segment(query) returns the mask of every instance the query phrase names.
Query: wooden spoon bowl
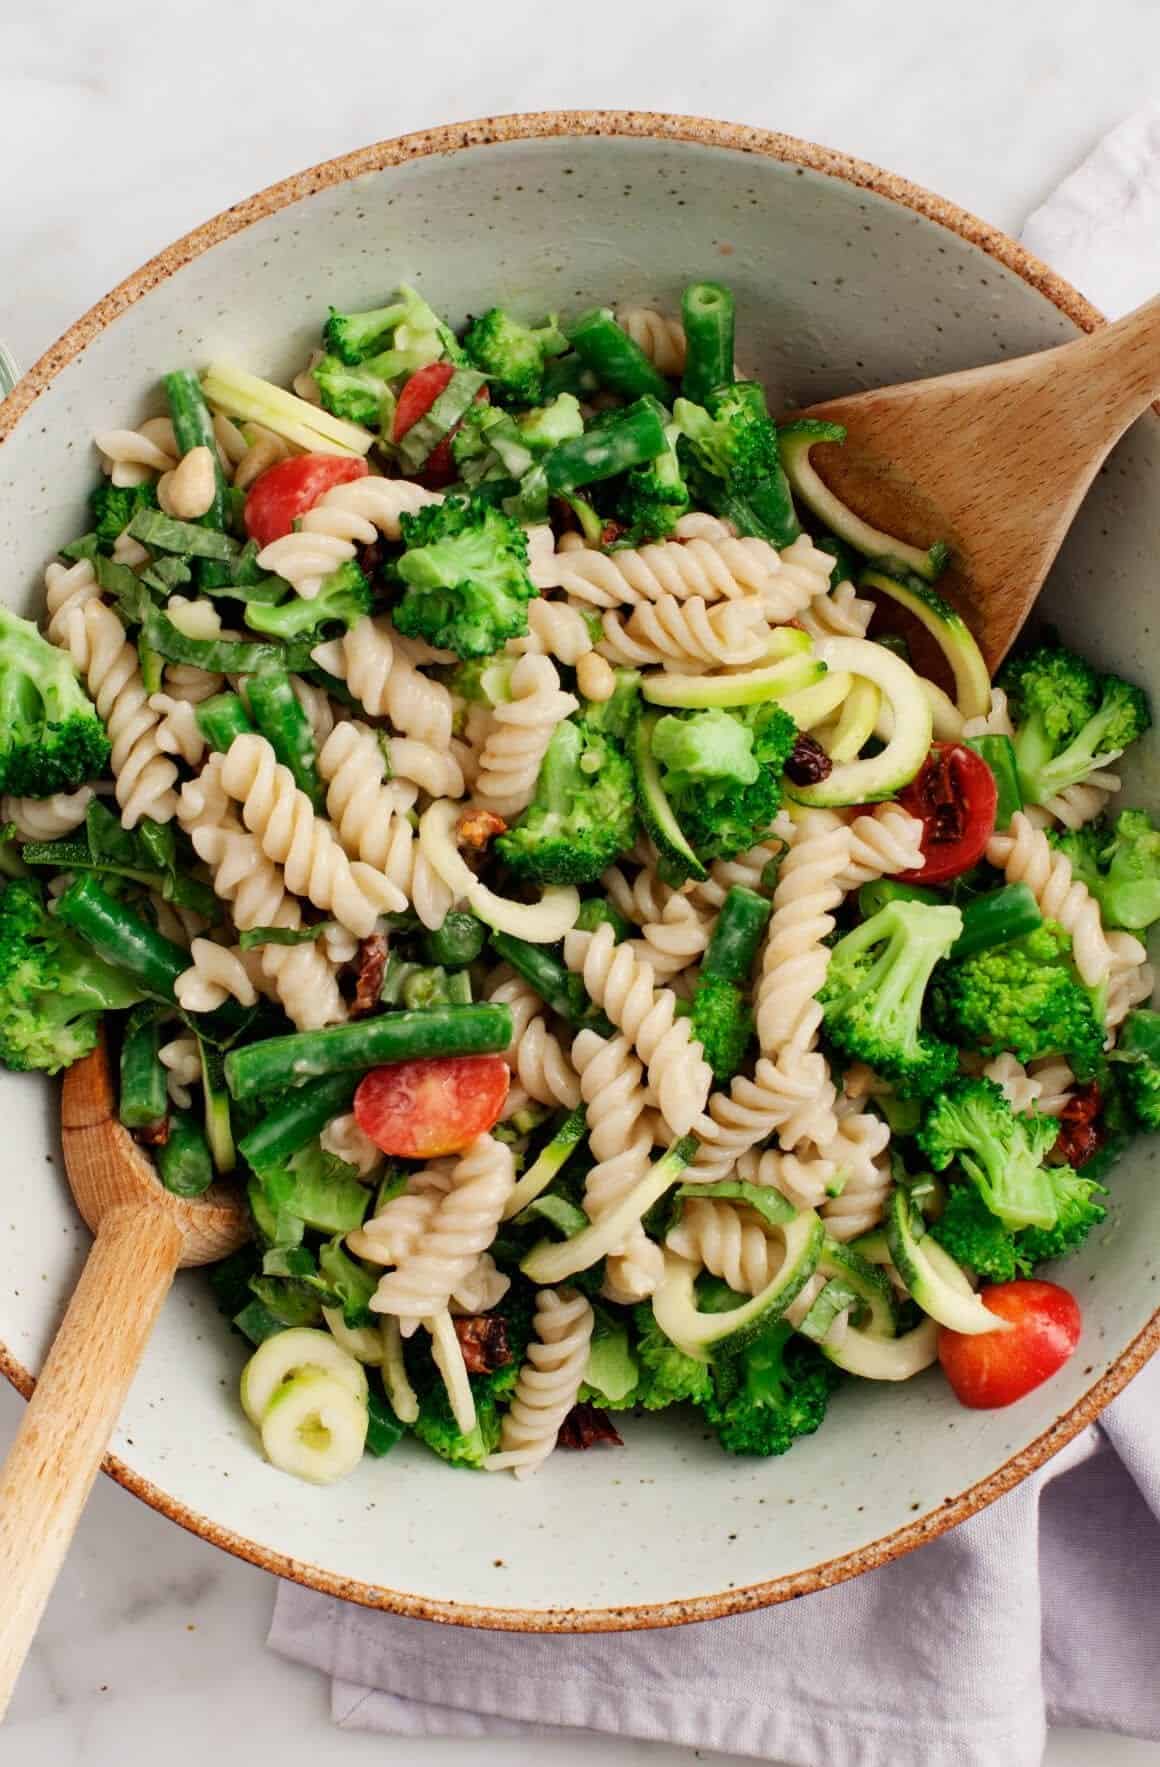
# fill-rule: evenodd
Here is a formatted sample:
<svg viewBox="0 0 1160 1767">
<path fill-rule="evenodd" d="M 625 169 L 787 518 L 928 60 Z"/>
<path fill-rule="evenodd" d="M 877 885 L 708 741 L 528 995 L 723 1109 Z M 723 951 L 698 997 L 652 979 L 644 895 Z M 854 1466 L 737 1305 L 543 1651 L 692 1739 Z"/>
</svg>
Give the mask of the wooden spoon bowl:
<svg viewBox="0 0 1160 1767">
<path fill-rule="evenodd" d="M 242 1244 L 250 1233 L 240 1193 L 218 1184 L 196 1199 L 176 1197 L 162 1188 L 152 1163 L 117 1119 L 108 1054 L 103 1037 L 91 1054 L 68 1070 L 63 1082 L 62 1135 L 66 1169 L 77 1208 L 96 1237 L 0 1475 L 0 1584 L 5 1598 L 0 1610 L 0 1718 L 5 1710 L 96 1475 L 115 1423 L 176 1270 L 217 1261 Z"/>
<path fill-rule="evenodd" d="M 969 622 L 993 673 L 1024 624 L 1094 475 L 1119 437 L 1160 395 L 1160 300 L 1159 296 L 1121 320 L 1074 342 L 1038 354 L 917 382 L 891 386 L 816 404 L 801 414 L 843 424 L 847 432 L 845 444 L 817 444 L 810 459 L 831 489 L 858 514 L 882 530 L 924 548 L 942 538 L 952 546 L 952 563 L 938 585 Z"/>
</svg>

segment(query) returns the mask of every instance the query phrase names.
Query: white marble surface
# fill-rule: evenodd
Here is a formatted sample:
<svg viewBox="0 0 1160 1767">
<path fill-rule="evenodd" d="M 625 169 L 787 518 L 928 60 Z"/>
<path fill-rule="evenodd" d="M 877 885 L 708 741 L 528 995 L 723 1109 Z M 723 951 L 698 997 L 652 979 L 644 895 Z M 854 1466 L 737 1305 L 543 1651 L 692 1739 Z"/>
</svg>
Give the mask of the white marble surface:
<svg viewBox="0 0 1160 1767">
<path fill-rule="evenodd" d="M 0 74 L 1 336 L 25 364 L 116 280 L 177 234 L 246 193 L 290 171 L 372 139 L 464 116 L 554 106 L 631 107 L 705 113 L 777 128 L 857 153 L 932 187 L 1011 231 L 1110 125 L 1158 89 L 1160 10 L 1153 0 L 1108 0 L 1094 8 L 1053 0 L 977 0 L 961 8 L 922 0 L 834 0 L 807 9 L 778 0 L 733 0 L 731 5 L 491 0 L 487 7 L 446 0 L 438 7 L 332 0 L 324 8 L 297 0 L 40 1 L 6 8 Z M 262 1647 L 272 1590 L 266 1575 L 223 1556 L 103 1482 L 94 1495 L 0 1742 L 5 1767 L 143 1767 L 161 1745 L 168 1767 L 200 1767 L 209 1749 L 220 1766 L 376 1760 L 425 1767 L 461 1759 L 463 1745 L 392 1743 L 332 1730 L 322 1680 L 274 1659 Z M 694 1757 L 653 1745 L 515 1744 L 473 1745 L 478 1767 L 576 1767 L 580 1762 L 675 1766 Z M 1160 1746 L 1058 1731 L 1047 1748 L 1051 1766 L 1160 1767 Z M 0 1451 L 14 1432 L 20 1401 L 0 1391 Z"/>
</svg>

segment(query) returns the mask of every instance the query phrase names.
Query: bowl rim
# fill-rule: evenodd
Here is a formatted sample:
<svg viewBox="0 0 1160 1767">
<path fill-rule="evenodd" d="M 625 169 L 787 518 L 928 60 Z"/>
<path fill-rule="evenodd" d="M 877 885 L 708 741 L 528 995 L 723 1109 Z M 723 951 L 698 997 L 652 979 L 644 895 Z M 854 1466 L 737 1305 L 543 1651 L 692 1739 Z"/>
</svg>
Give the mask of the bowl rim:
<svg viewBox="0 0 1160 1767">
<path fill-rule="evenodd" d="M 541 139 L 612 137 L 665 140 L 750 153 L 835 177 L 909 209 L 974 245 L 1041 294 L 1084 332 L 1104 324 L 1103 316 L 1070 284 L 1006 234 L 941 196 L 859 158 L 775 131 L 694 115 L 622 110 L 552 110 L 498 115 L 436 127 L 373 143 L 293 174 L 228 208 L 169 245 L 113 288 L 41 355 L 0 405 L 0 444 L 59 373 L 118 316 L 192 259 L 243 229 L 315 193 L 409 161 L 509 142 Z M 342 1600 L 434 1622 L 497 1630 L 542 1633 L 591 1633 L 673 1627 L 752 1611 L 830 1587 L 890 1562 L 942 1534 L 1008 1492 L 1089 1425 L 1160 1347 L 1160 1307 L 1104 1375 L 1034 1440 L 977 1483 L 889 1534 L 809 1569 L 725 1591 L 666 1601 L 604 1608 L 512 1608 L 419 1596 L 346 1577 L 267 1548 L 188 1508 L 112 1453 L 105 1456 L 102 1469 L 126 1489 L 180 1526 L 259 1568 Z M 27 1399 L 36 1385 L 33 1375 L 0 1343 L 0 1372 Z"/>
</svg>

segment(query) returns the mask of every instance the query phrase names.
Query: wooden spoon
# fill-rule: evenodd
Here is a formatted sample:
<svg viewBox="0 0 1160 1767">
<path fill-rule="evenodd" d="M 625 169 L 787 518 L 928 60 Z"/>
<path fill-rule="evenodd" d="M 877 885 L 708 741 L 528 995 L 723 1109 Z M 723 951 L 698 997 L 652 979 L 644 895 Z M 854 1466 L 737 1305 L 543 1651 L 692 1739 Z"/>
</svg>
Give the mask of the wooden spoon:
<svg viewBox="0 0 1160 1767">
<path fill-rule="evenodd" d="M 0 1476 L 0 1719 L 5 1710 L 105 1452 L 107 1443 L 177 1268 L 214 1262 L 238 1247 L 249 1235 L 239 1194 L 217 1184 L 196 1200 L 176 1197 L 162 1187 L 151 1162 L 116 1119 L 114 1089 L 103 1039 L 93 1053 L 68 1070 L 63 1083 L 62 1134 L 66 1170 L 78 1209 L 96 1238 Z"/>
<path fill-rule="evenodd" d="M 950 542 L 953 561 L 938 585 L 969 621 L 993 672 L 1023 625 L 1096 471 L 1124 430 L 1160 396 L 1160 301 L 1159 296 L 1121 320 L 1076 341 L 1026 357 L 819 403 L 802 414 L 841 423 L 848 429 L 845 444 L 817 444 L 809 457 L 827 485 L 859 515 L 885 531 L 925 548 L 940 538 Z"/>
</svg>

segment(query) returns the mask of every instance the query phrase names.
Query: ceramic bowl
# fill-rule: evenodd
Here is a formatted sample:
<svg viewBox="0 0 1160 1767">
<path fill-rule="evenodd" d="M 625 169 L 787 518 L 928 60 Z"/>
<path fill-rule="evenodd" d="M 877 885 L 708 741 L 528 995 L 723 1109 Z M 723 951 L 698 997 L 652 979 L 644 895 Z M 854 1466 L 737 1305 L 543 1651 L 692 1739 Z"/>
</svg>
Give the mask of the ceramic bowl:
<svg viewBox="0 0 1160 1767">
<path fill-rule="evenodd" d="M 95 477 L 93 430 L 145 417 L 163 371 L 223 354 L 277 379 L 300 367 L 329 301 L 346 309 L 377 304 L 398 281 L 416 282 L 455 324 L 490 301 L 568 313 L 595 302 L 655 302 L 675 312 L 683 282 L 720 275 L 736 288 L 743 359 L 793 402 L 955 369 L 1055 344 L 1100 321 L 1077 294 L 1007 239 L 944 202 L 849 158 L 776 135 L 719 123 L 647 114 L 553 114 L 474 122 L 375 146 L 302 174 L 239 205 L 164 252 L 80 320 L 0 406 L 4 593 L 29 614 L 40 611 L 40 575 L 55 546 L 84 529 L 84 499 Z M 976 1414 L 960 1408 L 935 1371 L 898 1389 L 849 1382 L 822 1432 L 771 1463 L 726 1458 L 688 1418 L 627 1420 L 625 1451 L 557 1456 L 535 1480 L 483 1479 L 450 1469 L 412 1444 L 326 1491 L 295 1482 L 265 1465 L 235 1397 L 244 1348 L 216 1316 L 201 1274 L 182 1275 L 165 1309 L 115 1435 L 107 1470 L 165 1514 L 242 1557 L 340 1596 L 426 1618 L 496 1627 L 579 1631 L 666 1625 L 742 1611 L 831 1584 L 911 1549 L 1013 1486 L 1099 1412 L 1158 1342 L 1155 1148 L 1138 1147 L 1115 1173 L 1112 1222 L 1067 1269 L 1086 1318 L 1081 1350 L 1054 1381 L 1011 1410 Z M 1152 629 L 1154 559 L 1160 552 L 1160 428 L 1151 414 L 1128 435 L 1096 481 L 1047 590 L 1047 611 L 1088 654 L 1160 686 Z M 0 1243 L 0 1364 L 27 1393 L 88 1246 L 59 1165 L 56 1087 L 4 1074 L 6 1220 Z"/>
</svg>

